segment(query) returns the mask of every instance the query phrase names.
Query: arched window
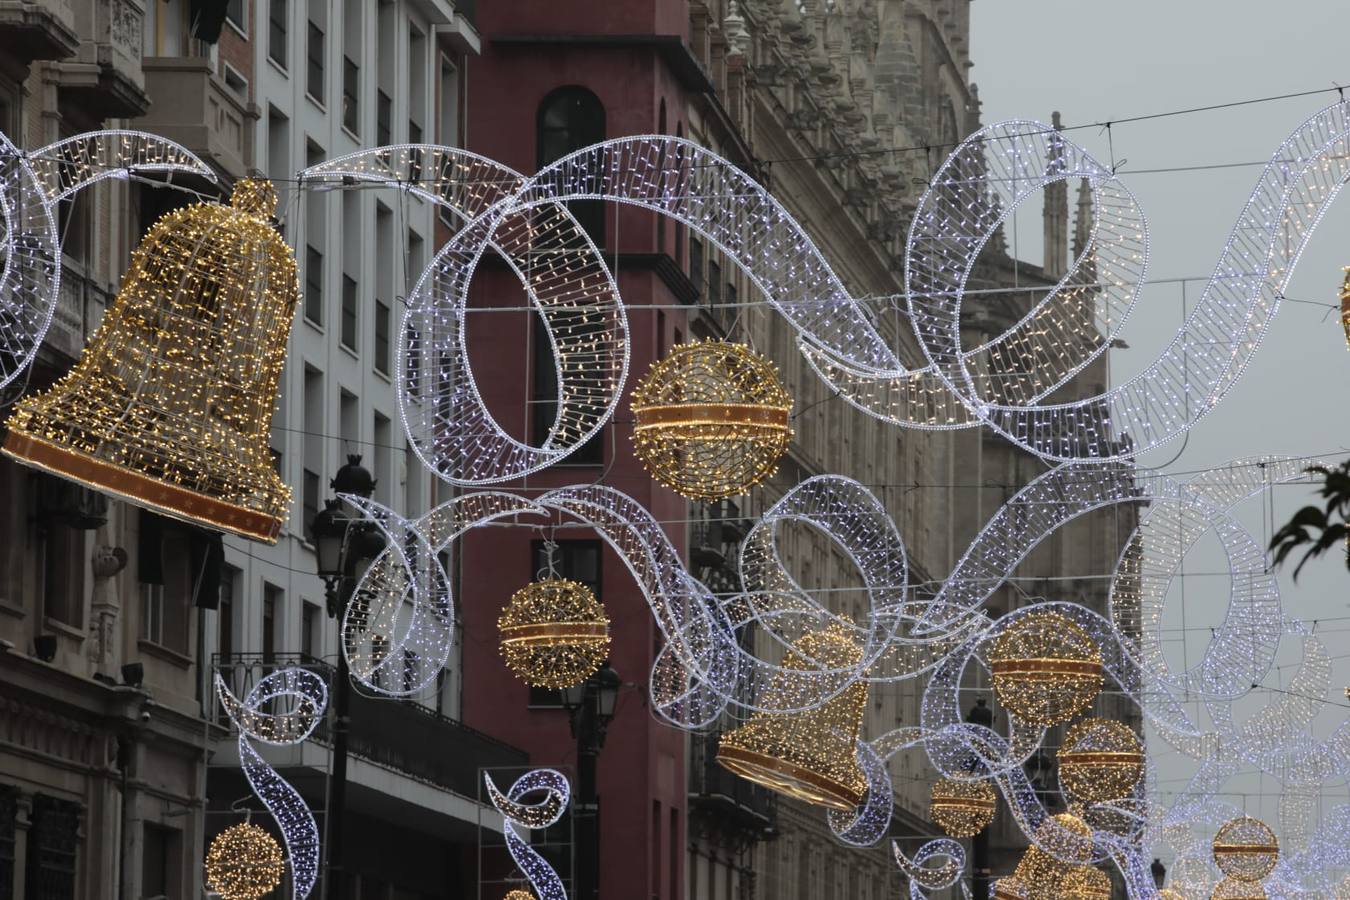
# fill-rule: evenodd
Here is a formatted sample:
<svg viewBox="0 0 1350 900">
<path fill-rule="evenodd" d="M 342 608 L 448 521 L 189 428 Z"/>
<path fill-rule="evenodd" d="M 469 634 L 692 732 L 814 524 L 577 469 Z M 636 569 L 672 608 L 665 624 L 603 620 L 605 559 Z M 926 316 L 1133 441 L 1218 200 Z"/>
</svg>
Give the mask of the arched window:
<svg viewBox="0 0 1350 900">
<path fill-rule="evenodd" d="M 540 102 L 537 119 L 538 166 L 542 167 L 575 151 L 605 139 L 605 110 L 599 99 L 590 91 L 580 86 L 568 86 L 553 91 Z M 578 201 L 569 205 L 572 213 L 598 246 L 604 246 L 604 205 L 602 201 Z"/>
</svg>

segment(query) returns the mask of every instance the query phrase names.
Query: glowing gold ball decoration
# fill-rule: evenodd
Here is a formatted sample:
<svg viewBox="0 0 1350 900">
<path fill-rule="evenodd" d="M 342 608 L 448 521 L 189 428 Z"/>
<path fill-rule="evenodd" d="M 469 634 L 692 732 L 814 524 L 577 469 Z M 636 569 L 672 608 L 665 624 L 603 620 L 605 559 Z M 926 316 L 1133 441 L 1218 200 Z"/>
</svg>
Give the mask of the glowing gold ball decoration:
<svg viewBox="0 0 1350 900">
<path fill-rule="evenodd" d="M 1068 729 L 1058 754 L 1058 769 L 1061 783 L 1078 799 L 1090 802 L 1103 802 L 1129 797 L 1144 774 L 1144 758 L 1141 742 L 1132 729 L 1120 722 L 1101 718 L 1089 718 L 1076 723 Z"/>
<path fill-rule="evenodd" d="M 716 761 L 734 773 L 790 797 L 834 809 L 851 810 L 863 800 L 867 779 L 855 755 L 866 701 L 867 684 L 856 679 L 841 692 L 821 705 L 798 712 L 756 712 L 745 724 L 721 736 Z M 782 668 L 799 673 L 815 668 L 822 670 L 846 669 L 858 666 L 863 653 L 846 626 L 835 622 L 824 629 L 804 634 L 784 656 Z M 760 704 L 788 709 L 804 707 L 812 698 L 806 691 L 819 690 L 834 676 L 822 674 L 822 683 L 808 687 L 809 681 L 783 673 L 776 674 Z"/>
<path fill-rule="evenodd" d="M 1211 894 L 1211 900 L 1267 900 L 1267 893 L 1259 881 L 1251 881 L 1230 877 L 1226 877 L 1217 884 Z"/>
<path fill-rule="evenodd" d="M 506 664 L 519 678 L 534 687 L 561 689 L 581 682 L 600 667 L 606 658 L 610 644 L 609 621 L 604 609 L 587 586 L 568 579 L 551 578 L 532 583 L 514 593 L 499 619 L 500 651 Z"/>
<path fill-rule="evenodd" d="M 992 900 L 1029 900 L 1029 895 L 1024 885 L 1016 876 L 1010 875 L 998 879 L 994 882 L 991 893 Z"/>
<path fill-rule="evenodd" d="M 1072 866 L 1061 882 L 1060 891 L 1065 900 L 1112 900 L 1112 886 L 1109 876 L 1101 870 L 1089 865 Z"/>
<path fill-rule="evenodd" d="M 789 423 L 792 401 L 772 362 L 741 344 L 711 340 L 678 345 L 663 359 L 654 364 L 633 392 L 635 453 L 658 482 L 692 500 L 714 500 L 741 494 L 773 473 L 793 434 Z"/>
<path fill-rule="evenodd" d="M 1043 822 L 1036 832 L 1036 843 L 1028 847 L 1013 873 L 1026 889 L 1029 900 L 1059 900 L 1062 896 L 1062 884 L 1076 866 L 1087 866 L 1091 858 L 1091 829 L 1081 818 L 1070 813 L 1060 813 Z"/>
<path fill-rule="evenodd" d="M 1186 900 L 1186 896 L 1174 889 L 1170 888 L 1163 888 L 1158 890 L 1159 900 Z"/>
<path fill-rule="evenodd" d="M 1220 827 L 1212 842 L 1212 849 L 1215 863 L 1227 879 L 1252 882 L 1259 882 L 1268 876 L 1278 863 L 1279 847 L 1275 834 L 1264 822 L 1253 817 L 1243 816 L 1230 820 Z"/>
<path fill-rule="evenodd" d="M 74 367 L 46 392 L 22 398 L 7 421 L 3 453 L 21 462 L 188 522 L 272 543 L 276 540 L 289 508 L 290 490 L 275 471 L 269 433 L 299 290 L 294 255 L 270 222 L 277 199 L 268 181 L 244 179 L 237 184 L 229 206 L 200 202 L 162 217 L 135 251 L 119 291 Z"/>
<path fill-rule="evenodd" d="M 995 638 L 989 654 L 993 684 L 998 701 L 1020 720 L 1045 727 L 1067 722 L 1089 705 L 1099 692 L 1103 681 L 1103 667 L 1100 648 L 1083 629 L 1062 614 L 1051 612 L 1036 612 L 1024 616 Z"/>
<path fill-rule="evenodd" d="M 522 889 L 514 889 L 505 894 L 502 900 L 537 900 L 530 891 Z"/>
<path fill-rule="evenodd" d="M 205 856 L 206 887 L 226 900 L 255 900 L 269 893 L 281 883 L 285 869 L 281 848 L 264 829 L 246 822 L 229 827 L 213 839 Z"/>
<path fill-rule="evenodd" d="M 994 789 L 987 780 L 967 781 L 944 778 L 933 785 L 930 802 L 930 819 L 949 836 L 959 838 L 972 837 L 984 830 L 993 820 L 997 807 Z"/>
</svg>

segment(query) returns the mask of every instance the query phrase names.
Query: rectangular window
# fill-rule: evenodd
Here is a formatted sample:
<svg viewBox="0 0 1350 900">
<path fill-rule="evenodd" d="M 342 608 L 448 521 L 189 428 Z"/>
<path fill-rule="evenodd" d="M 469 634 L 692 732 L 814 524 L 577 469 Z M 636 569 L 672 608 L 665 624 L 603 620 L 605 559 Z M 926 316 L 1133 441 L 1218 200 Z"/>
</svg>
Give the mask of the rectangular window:
<svg viewBox="0 0 1350 900">
<path fill-rule="evenodd" d="M 303 455 L 301 491 L 302 495 L 302 512 L 301 533 L 312 543 L 312 523 L 322 503 L 320 496 L 321 474 L 325 469 L 324 453 L 325 409 L 324 376 L 317 370 L 306 366 L 304 371 L 303 400 Z"/>
<path fill-rule="evenodd" d="M 458 125 L 459 113 L 459 86 L 456 67 L 447 59 L 443 57 L 441 62 L 439 84 L 439 105 L 438 142 L 445 146 L 457 146 L 459 134 Z"/>
<path fill-rule="evenodd" d="M 358 331 L 358 283 L 351 276 L 344 274 L 342 281 L 342 302 L 341 341 L 343 345 L 354 351 L 357 349 Z"/>
<path fill-rule="evenodd" d="M 164 584 L 141 583 L 141 628 L 140 635 L 141 639 L 157 644 L 162 644 L 164 639 Z"/>
<path fill-rule="evenodd" d="M 304 314 L 307 319 L 317 325 L 323 325 L 323 268 L 324 257 L 321 251 L 311 245 L 306 247 Z"/>
<path fill-rule="evenodd" d="M 377 412 L 373 415 L 373 461 L 374 473 L 377 480 L 374 495 L 376 501 L 386 506 L 391 503 L 391 481 L 390 470 L 392 437 L 390 419 Z"/>
<path fill-rule="evenodd" d="M 141 895 L 146 898 L 173 897 L 178 893 L 175 887 L 178 831 L 147 822 L 143 826 L 142 861 L 142 884 Z"/>
<path fill-rule="evenodd" d="M 306 88 L 307 93 L 321 104 L 325 103 L 325 31 L 311 19 L 308 24 L 307 39 L 307 65 Z"/>
<path fill-rule="evenodd" d="M 320 509 L 320 502 L 321 482 L 318 474 L 306 468 L 303 472 L 303 495 L 302 508 L 304 537 L 309 543 L 314 543 L 313 528 L 313 523 Z"/>
<path fill-rule="evenodd" d="M 269 105 L 267 138 L 268 142 L 267 172 L 272 178 L 285 179 L 292 177 L 289 136 L 289 119 L 278 109 Z"/>
<path fill-rule="evenodd" d="M 693 285 L 696 295 L 701 298 L 705 291 L 705 278 L 703 248 L 703 244 L 701 240 L 691 237 L 689 241 L 688 263 L 688 275 Z"/>
<path fill-rule="evenodd" d="M 264 582 L 262 617 L 262 650 L 264 664 L 270 664 L 275 662 L 280 640 L 280 617 L 283 613 L 283 592 L 281 588 Z"/>
<path fill-rule="evenodd" d="M 342 455 L 361 452 L 360 442 L 359 401 L 357 396 L 344 389 L 339 390 L 339 434 L 342 444 Z"/>
<path fill-rule="evenodd" d="M 283 68 L 287 68 L 288 60 L 287 53 L 289 4 L 289 0 L 269 0 L 269 27 L 268 50 L 269 58 Z"/>
<path fill-rule="evenodd" d="M 391 143 L 392 115 L 392 98 L 381 89 L 377 93 L 377 132 L 376 137 L 378 146 L 385 146 Z"/>
<path fill-rule="evenodd" d="M 84 567 L 71 564 L 71 560 L 84 559 L 85 532 L 59 524 L 52 524 L 47 528 L 42 544 L 44 556 L 44 579 L 43 602 L 46 617 L 75 628 L 84 628 Z M 41 479 L 65 486 L 70 483 L 55 481 L 44 475 Z"/>
<path fill-rule="evenodd" d="M 391 309 L 387 303 L 377 299 L 376 303 L 375 336 L 375 369 L 386 375 L 390 373 L 391 341 L 390 343 Z"/>
<path fill-rule="evenodd" d="M 78 804 L 39 794 L 34 796 L 28 838 L 27 858 L 25 862 L 25 897 L 29 900 L 77 900 L 75 881 L 79 843 L 79 809 Z"/>
<path fill-rule="evenodd" d="M 603 602 L 601 587 L 601 542 L 597 540 L 568 540 L 558 542 L 553 554 L 552 569 L 558 577 L 569 579 L 583 584 L 591 590 L 598 601 Z M 537 706 L 556 707 L 561 705 L 561 692 L 553 689 L 530 687 L 528 705 Z M 544 541 L 536 540 L 531 542 L 531 558 L 530 577 L 538 572 L 550 570 L 548 550 Z"/>
<path fill-rule="evenodd" d="M 236 647 L 235 630 L 235 601 L 240 571 L 230 566 L 223 566 L 221 571 L 220 598 L 217 621 L 217 649 L 219 660 L 223 666 L 233 659 Z"/>
<path fill-rule="evenodd" d="M 359 66 L 350 57 L 344 56 L 343 65 L 342 126 L 354 136 L 359 136 L 360 109 L 359 104 Z"/>
<path fill-rule="evenodd" d="M 710 260 L 707 265 L 706 301 L 710 306 L 721 300 L 720 292 L 722 287 L 722 276 L 720 263 Z"/>
<path fill-rule="evenodd" d="M 16 869 L 15 865 L 16 843 L 17 789 L 7 786 L 0 786 L 0 900 L 14 900 L 13 892 Z"/>
<path fill-rule="evenodd" d="M 307 659 L 313 660 L 321 658 L 323 645 L 321 629 L 323 618 L 322 612 L 318 606 L 305 600 L 302 605 L 301 640 L 301 649 L 303 656 Z"/>
<path fill-rule="evenodd" d="M 228 21 L 241 31 L 247 34 L 246 0 L 227 0 L 226 5 L 226 17 Z"/>
</svg>

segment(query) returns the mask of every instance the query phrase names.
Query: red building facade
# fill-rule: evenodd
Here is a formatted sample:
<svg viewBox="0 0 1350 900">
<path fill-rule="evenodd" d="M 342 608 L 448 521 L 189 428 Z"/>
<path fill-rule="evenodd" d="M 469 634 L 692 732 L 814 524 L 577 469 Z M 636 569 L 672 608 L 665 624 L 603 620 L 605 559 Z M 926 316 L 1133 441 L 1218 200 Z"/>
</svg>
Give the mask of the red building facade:
<svg viewBox="0 0 1350 900">
<path fill-rule="evenodd" d="M 577 753 L 567 714 L 549 692 L 533 691 L 509 673 L 496 650 L 496 618 L 513 592 L 535 578 L 543 563 L 543 539 L 556 539 L 559 574 L 592 584 L 611 618 L 611 664 L 625 682 L 598 766 L 600 871 L 599 896 L 605 900 L 683 898 L 686 818 L 685 734 L 656 718 L 647 699 L 647 680 L 661 636 L 646 603 L 621 560 L 591 530 L 492 527 L 474 530 L 461 541 L 457 579 L 463 623 L 464 723 L 529 751 L 532 765 L 575 768 Z M 689 12 L 686 0 L 628 0 L 624 3 L 564 4 L 548 0 L 480 4 L 476 23 L 482 36 L 482 55 L 469 67 L 467 148 L 527 173 L 577 148 L 608 137 L 657 133 L 685 135 L 686 97 L 711 86 L 686 46 Z M 630 495 L 667 526 L 666 533 L 683 554 L 686 544 L 686 501 L 652 481 L 632 453 L 628 395 L 639 376 L 671 346 L 688 336 L 687 316 L 677 307 L 694 299 L 694 289 L 685 272 L 688 238 L 683 228 L 631 207 L 582 203 L 572 209 L 604 252 L 628 311 L 632 359 L 620 409 L 597 440 L 559 465 L 504 488 L 532 494 L 542 489 L 599 480 Z M 532 314 L 516 311 L 469 316 L 470 360 L 490 411 L 515 436 L 540 443 L 551 419 L 553 357 Z M 526 301 L 513 273 L 487 259 L 473 281 L 470 304 L 475 307 L 522 307 Z"/>
</svg>

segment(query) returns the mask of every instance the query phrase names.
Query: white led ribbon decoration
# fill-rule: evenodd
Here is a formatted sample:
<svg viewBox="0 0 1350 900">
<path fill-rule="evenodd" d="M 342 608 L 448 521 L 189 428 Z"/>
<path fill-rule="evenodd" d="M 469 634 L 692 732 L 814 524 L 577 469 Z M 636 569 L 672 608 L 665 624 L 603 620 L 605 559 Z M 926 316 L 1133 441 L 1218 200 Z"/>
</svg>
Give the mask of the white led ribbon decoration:
<svg viewBox="0 0 1350 900">
<path fill-rule="evenodd" d="M 959 884 L 961 896 L 968 899 L 970 895 L 967 885 L 960 878 L 965 866 L 965 850 L 960 842 L 947 838 L 939 838 L 923 843 L 910 858 L 904 854 L 898 841 L 892 841 L 892 850 L 897 863 L 909 882 L 909 893 L 912 900 L 925 900 L 928 891 L 942 891 Z"/>
<path fill-rule="evenodd" d="M 294 746 L 306 740 L 319 723 L 328 701 L 327 687 L 323 679 L 308 669 L 289 667 L 262 676 L 242 701 L 233 695 L 218 673 L 215 677 L 215 689 L 222 707 L 239 731 L 238 747 L 243 771 L 253 791 L 272 816 L 281 832 L 292 874 L 292 899 L 301 900 L 308 896 L 317 879 L 320 848 L 319 832 L 312 814 L 298 792 L 276 772 L 250 744 L 250 739 L 277 746 Z M 284 712 L 267 712 L 287 703 L 291 707 Z"/>
<path fill-rule="evenodd" d="M 518 478 L 561 461 L 593 437 L 618 407 L 627 373 L 630 351 L 626 314 L 615 283 L 591 239 L 563 204 L 550 202 L 526 209 L 513 206 L 509 198 L 527 182 L 521 174 L 492 160 L 454 148 L 431 145 L 398 145 L 361 151 L 302 170 L 300 179 L 318 184 L 373 183 L 407 190 L 449 210 L 468 223 L 442 247 L 418 280 L 401 319 L 402 340 L 397 342 L 396 367 L 401 416 L 413 450 L 435 474 L 454 485 L 481 486 Z M 468 285 L 489 248 L 513 271 L 544 326 L 553 354 L 559 403 L 546 439 L 537 447 L 511 436 L 491 415 L 474 378 L 468 350 Z"/>
<path fill-rule="evenodd" d="M 50 327 L 60 290 L 61 268 L 60 236 L 57 232 L 57 205 L 80 189 L 105 178 L 124 178 L 133 172 L 164 172 L 192 174 L 214 179 L 213 173 L 200 159 L 173 141 L 137 131 L 100 131 L 78 135 L 30 152 L 21 151 L 0 133 L 0 245 L 5 253 L 0 285 L 0 389 L 12 382 L 31 362 Z"/>
<path fill-rule="evenodd" d="M 490 802 L 503 818 L 503 830 L 509 854 L 530 884 L 538 900 L 566 900 L 567 896 L 560 878 L 543 857 L 529 845 L 528 837 L 522 834 L 522 829 L 544 829 L 558 822 L 570 801 L 570 786 L 564 775 L 552 769 L 537 769 L 526 773 L 514 782 L 508 792 L 502 794 L 487 772 L 483 775 Z M 523 802 L 529 795 L 542 792 L 545 796 L 535 804 Z"/>
<path fill-rule="evenodd" d="M 962 305 L 970 269 L 1002 215 L 991 194 L 1014 203 L 1028 191 L 1058 179 L 1062 173 L 1046 163 L 1052 140 L 1072 146 L 1052 129 L 1038 123 L 1008 123 L 984 128 L 963 142 L 947 159 L 916 211 L 907 248 L 906 283 L 911 324 L 936 377 L 991 428 L 1033 453 L 1052 460 L 1128 458 L 1176 438 L 1214 407 L 1240 376 L 1266 333 L 1295 265 L 1314 228 L 1350 174 L 1350 128 L 1346 104 L 1338 103 L 1313 116 L 1275 151 L 1234 228 L 1202 297 L 1161 356 L 1138 376 L 1098 396 L 1069 403 L 1014 405 L 981 399 L 960 335 Z M 1073 156 L 1089 162 L 1087 154 L 1074 147 Z"/>
</svg>

